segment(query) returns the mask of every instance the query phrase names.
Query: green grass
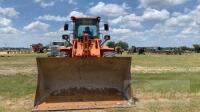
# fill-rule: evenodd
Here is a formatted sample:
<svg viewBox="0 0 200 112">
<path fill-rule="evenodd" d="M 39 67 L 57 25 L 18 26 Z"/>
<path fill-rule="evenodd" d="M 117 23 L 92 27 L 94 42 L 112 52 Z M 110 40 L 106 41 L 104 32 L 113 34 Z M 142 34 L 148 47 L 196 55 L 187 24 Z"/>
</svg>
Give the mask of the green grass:
<svg viewBox="0 0 200 112">
<path fill-rule="evenodd" d="M 5 112 L 6 110 L 6 109 L 0 106 L 0 112 Z"/>
<path fill-rule="evenodd" d="M 21 67 L 32 66 L 36 66 L 36 63 L 35 58 L 38 57 L 42 57 L 47 55 L 41 54 L 27 54 L 25 55 L 5 55 L 5 57 L 0 57 L 0 67 Z"/>
<path fill-rule="evenodd" d="M 33 60 L 37 57 L 43 57 L 47 55 L 44 54 L 18 54 L 14 55 L 2 55 L 6 57 L 0 57 L 0 61 L 3 61 L 1 62 L 6 61 L 14 61 L 15 62 L 20 61 L 21 63 L 22 59 L 24 61 L 35 61 Z"/>
<path fill-rule="evenodd" d="M 191 54 L 189 55 L 133 55 L 132 57 L 133 61 L 132 59 L 132 65 L 134 66 L 151 67 L 184 67 L 182 68 L 189 67 L 200 67 L 200 54 Z M 131 55 L 126 55 L 129 56 Z"/>
<path fill-rule="evenodd" d="M 3 96 L 7 98 L 16 98 L 23 97 L 27 95 L 33 94 L 35 92 L 36 82 L 36 75 L 34 74 L 27 74 L 25 75 L 19 74 L 15 75 L 11 75 L 5 76 L 0 75 L 0 96 Z"/>
<path fill-rule="evenodd" d="M 145 88 L 146 90 L 165 91 L 175 91 L 196 92 L 200 92 L 200 72 L 196 72 L 182 73 L 173 73 L 167 72 L 169 73 L 160 73 L 156 74 L 150 73 L 138 73 L 133 75 L 133 87 L 136 88 Z"/>
<path fill-rule="evenodd" d="M 149 100 L 154 99 L 153 95 L 159 93 L 163 94 L 168 93 L 174 93 L 178 92 L 183 93 L 190 93 L 194 94 L 200 92 L 200 71 L 199 70 L 191 72 L 192 71 L 178 72 L 168 71 L 156 73 L 144 73 L 140 71 L 132 74 L 133 81 L 132 82 L 132 87 L 134 92 L 140 91 L 141 92 L 134 95 L 138 98 L 143 100 Z M 0 73 L 0 97 L 7 99 L 19 99 L 29 95 L 34 96 L 36 87 L 36 73 L 30 73 L 26 74 L 22 73 L 10 74 L 5 75 L 4 73 Z M 132 66 L 133 68 L 138 66 L 150 68 L 157 67 L 173 67 L 177 68 L 186 69 L 194 67 L 200 67 L 200 54 L 193 54 L 189 55 L 132 55 Z M 163 96 L 159 96 L 162 98 L 167 98 L 170 100 L 168 103 L 158 102 L 160 101 L 150 102 L 145 105 L 141 107 L 137 106 L 133 108 L 127 109 L 118 109 L 98 110 L 94 110 L 90 112 L 93 112 L 136 112 L 159 112 L 164 110 L 168 110 L 171 112 L 188 112 L 188 110 L 192 110 L 194 112 L 198 112 L 200 105 L 200 100 L 199 96 L 191 96 L 191 102 L 184 102 L 185 99 L 177 99 L 172 95 L 167 97 Z M 23 69 L 23 67 L 36 67 L 36 63 L 35 58 L 39 56 L 46 56 L 42 54 L 37 55 L 37 54 L 30 55 L 18 55 L 7 57 L 0 57 L 0 70 L 8 67 L 12 69 L 12 68 Z M 0 112 L 12 112 L 9 107 L 5 107 L 0 105 Z M 148 96 L 148 99 L 140 97 L 140 93 L 146 96 L 148 93 L 152 93 L 152 96 Z M 27 110 L 21 107 L 14 111 L 18 112 Z M 175 99 L 178 100 L 184 100 L 182 101 L 170 101 Z M 32 99 L 28 99 L 33 102 Z M 80 111 L 83 112 L 88 112 L 86 111 Z"/>
</svg>

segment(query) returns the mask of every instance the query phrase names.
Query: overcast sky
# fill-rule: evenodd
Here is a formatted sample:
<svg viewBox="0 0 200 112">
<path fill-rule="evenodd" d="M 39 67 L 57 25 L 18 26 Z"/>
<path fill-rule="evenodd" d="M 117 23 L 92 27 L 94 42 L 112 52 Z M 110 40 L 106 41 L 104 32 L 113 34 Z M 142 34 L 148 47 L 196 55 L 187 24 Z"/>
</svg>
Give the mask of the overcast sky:
<svg viewBox="0 0 200 112">
<path fill-rule="evenodd" d="M 103 19 L 108 21 L 110 25 L 110 34 L 113 40 L 117 41 L 122 40 L 127 42 L 131 45 L 138 46 L 181 46 L 185 45 L 190 46 L 195 43 L 200 43 L 200 0 L 94 0 L 27 0 L 0 0 L 0 47 L 28 47 L 32 44 L 42 42 L 40 43 L 46 44 L 53 41 L 61 41 L 62 29 L 64 22 L 68 20 L 72 16 L 101 16 Z"/>
</svg>

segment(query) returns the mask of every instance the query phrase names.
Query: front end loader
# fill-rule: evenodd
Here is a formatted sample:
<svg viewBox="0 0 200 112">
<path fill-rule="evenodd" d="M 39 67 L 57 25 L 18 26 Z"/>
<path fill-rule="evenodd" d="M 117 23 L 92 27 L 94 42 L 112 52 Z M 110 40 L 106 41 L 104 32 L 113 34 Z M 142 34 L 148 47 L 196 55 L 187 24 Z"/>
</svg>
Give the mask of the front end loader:
<svg viewBox="0 0 200 112">
<path fill-rule="evenodd" d="M 131 65 L 131 57 L 117 57 L 107 56 L 110 52 L 114 52 L 114 48 L 104 47 L 103 45 L 106 41 L 110 39 L 110 35 L 105 35 L 104 39 L 100 39 L 100 17 L 71 17 L 73 24 L 73 38 L 71 41 L 69 35 L 63 35 L 63 39 L 70 44 L 67 46 L 58 50 L 65 56 L 55 57 L 49 57 L 37 58 L 38 74 L 38 80 L 36 93 L 34 107 L 34 111 L 51 111 L 85 109 L 98 109 L 124 107 L 128 107 L 132 106 L 131 75 L 130 69 Z M 108 24 L 104 24 L 105 31 L 109 30 Z M 68 24 L 64 24 L 64 30 L 67 31 L 68 29 Z"/>
</svg>

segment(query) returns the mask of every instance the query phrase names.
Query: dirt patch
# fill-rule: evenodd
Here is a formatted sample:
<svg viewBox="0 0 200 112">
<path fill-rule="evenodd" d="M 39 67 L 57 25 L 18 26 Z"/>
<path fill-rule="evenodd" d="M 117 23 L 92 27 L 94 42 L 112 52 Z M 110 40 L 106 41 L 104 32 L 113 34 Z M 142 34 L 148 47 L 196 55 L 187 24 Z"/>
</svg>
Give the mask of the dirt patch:
<svg viewBox="0 0 200 112">
<path fill-rule="evenodd" d="M 193 94 L 187 93 L 180 93 L 178 92 L 175 94 L 170 98 L 166 97 L 167 96 L 171 96 L 169 95 L 173 93 L 165 93 L 165 95 L 155 92 L 143 92 L 145 93 L 135 94 L 137 95 L 133 94 L 139 99 L 136 103 L 136 108 L 142 108 L 146 110 L 148 110 L 148 112 L 161 112 L 159 111 L 166 112 L 190 112 L 192 110 L 194 112 L 198 112 L 199 108 L 199 104 L 197 102 L 196 104 L 191 100 L 194 100 L 195 97 L 200 97 L 200 93 Z"/>
<path fill-rule="evenodd" d="M 35 67 L 0 67 L 0 75 L 9 75 L 24 74 L 31 74 L 29 73 L 33 74 L 36 74 L 37 72 L 37 68 Z"/>
<path fill-rule="evenodd" d="M 133 73 L 156 73 L 171 72 L 199 72 L 200 71 L 200 67 L 191 67 L 187 68 L 173 67 L 149 67 L 135 66 L 136 67 L 132 67 L 131 70 Z"/>
<path fill-rule="evenodd" d="M 26 96 L 23 98 L 19 98 L 9 99 L 1 97 L 0 98 L 0 105 L 7 110 L 10 110 L 12 112 L 12 111 L 21 110 L 28 110 L 30 111 L 32 109 L 33 105 L 33 95 L 28 95 L 30 96 Z"/>
<path fill-rule="evenodd" d="M 6 52 L 0 52 L 0 55 L 6 55 L 8 53 Z"/>
<path fill-rule="evenodd" d="M 134 94 L 133 92 L 133 96 L 134 96 L 139 99 L 142 100 L 149 100 L 153 99 L 155 100 L 164 99 L 173 100 L 177 100 L 181 99 L 184 100 L 182 99 L 186 100 L 190 99 L 195 96 L 196 96 L 198 95 L 193 95 L 188 92 L 181 92 L 183 93 L 177 92 L 163 92 L 165 93 L 157 92 L 138 92 L 140 93 L 135 92 Z"/>
<path fill-rule="evenodd" d="M 143 111 L 138 111 L 141 112 L 157 112 L 161 111 L 166 112 L 172 112 L 170 111 L 176 112 L 177 110 L 184 109 L 188 109 L 189 106 L 190 108 L 191 102 L 192 104 L 191 99 L 197 95 L 199 98 L 200 94 L 200 93 L 192 94 L 191 93 L 189 97 L 188 94 L 190 93 L 178 93 L 176 94 L 176 98 L 172 99 L 170 99 L 163 97 L 158 93 L 152 92 L 146 92 L 142 94 L 137 94 L 138 102 L 136 102 L 136 107 L 135 107 L 132 109 L 125 110 L 123 111 L 131 112 L 134 110 L 136 111 L 141 110 L 145 110 Z M 7 112 L 23 112 L 21 111 L 26 112 L 31 111 L 33 108 L 33 100 L 34 96 L 33 95 L 29 95 L 22 98 L 7 99 L 0 96 L 0 103 L 1 107 L 5 108 Z M 111 111 L 102 110 L 98 110 L 98 111 L 105 112 L 111 112 Z M 198 109 L 198 107 L 191 107 L 195 109 L 192 110 Z M 116 112 L 115 111 L 114 108 L 112 112 Z M 92 111 L 90 112 L 96 112 L 96 110 Z M 85 111 L 87 111 L 86 109 Z M 196 112 L 198 112 L 197 110 Z M 154 111 L 155 110 L 157 111 Z"/>
</svg>

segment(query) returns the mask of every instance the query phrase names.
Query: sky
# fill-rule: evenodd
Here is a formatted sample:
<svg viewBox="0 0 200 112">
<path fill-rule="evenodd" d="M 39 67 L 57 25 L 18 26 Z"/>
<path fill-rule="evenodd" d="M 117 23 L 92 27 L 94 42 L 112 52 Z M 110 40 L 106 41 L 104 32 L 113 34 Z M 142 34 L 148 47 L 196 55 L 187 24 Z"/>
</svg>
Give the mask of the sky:
<svg viewBox="0 0 200 112">
<path fill-rule="evenodd" d="M 54 41 L 62 41 L 61 36 L 64 32 L 63 31 L 63 26 L 66 21 L 70 21 L 70 16 L 100 16 L 103 20 L 108 22 L 110 27 L 109 35 L 111 35 L 111 39 L 115 41 L 119 41 L 121 40 L 127 42 L 130 46 L 147 47 L 158 47 L 156 46 L 167 47 L 188 46 L 190 47 L 194 44 L 200 44 L 200 0 L 94 0 L 26 0 L 0 0 L 0 47 L 30 47 L 31 44 L 38 43 L 48 44 Z"/>
</svg>

